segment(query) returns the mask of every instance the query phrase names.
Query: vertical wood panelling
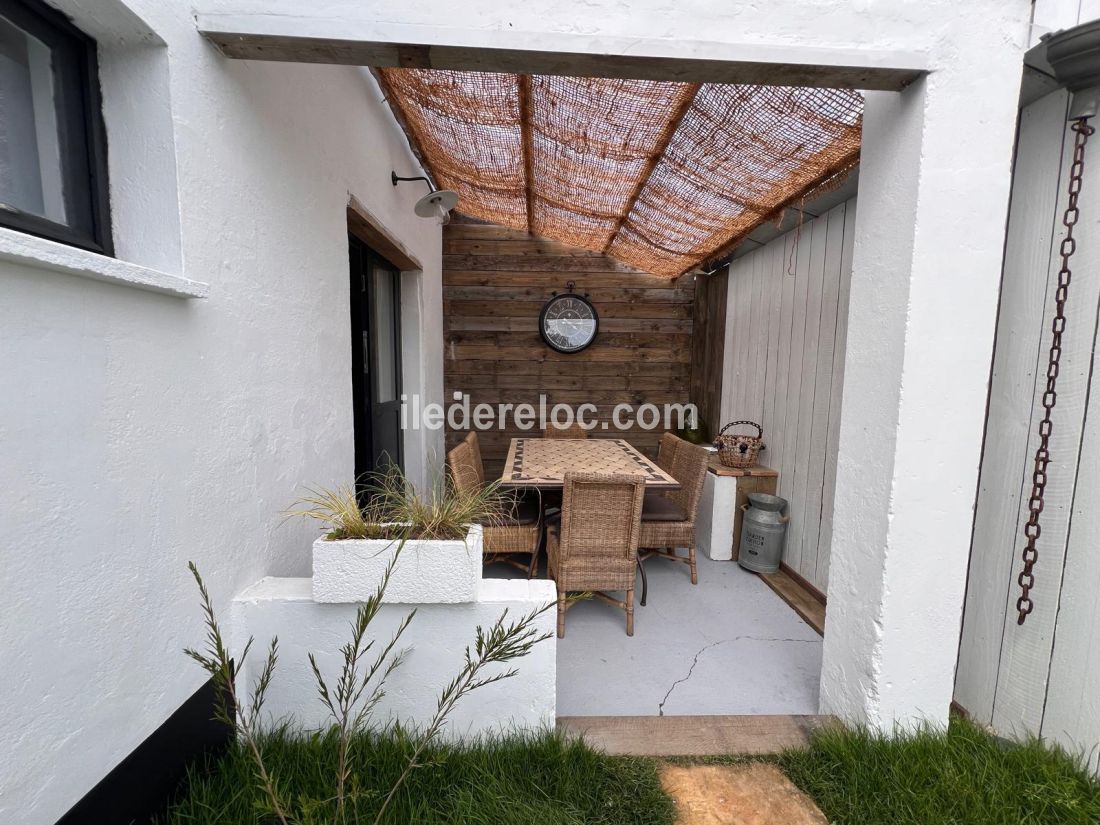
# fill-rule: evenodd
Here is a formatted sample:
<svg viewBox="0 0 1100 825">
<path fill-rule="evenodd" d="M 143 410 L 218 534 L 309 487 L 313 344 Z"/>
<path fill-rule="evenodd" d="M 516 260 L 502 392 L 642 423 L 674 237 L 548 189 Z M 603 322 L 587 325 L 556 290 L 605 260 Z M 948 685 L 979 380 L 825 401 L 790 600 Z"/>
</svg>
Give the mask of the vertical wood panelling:
<svg viewBox="0 0 1100 825">
<path fill-rule="evenodd" d="M 1086 431 L 1082 445 L 1077 484 L 1072 511 L 1072 525 L 1057 613 L 1057 631 L 1055 636 L 1041 734 L 1075 749 L 1091 750 L 1090 763 L 1094 770 L 1100 771 L 1100 671 L 1100 600 L 1096 597 L 1100 582 L 1100 507 L 1100 400 L 1100 388 L 1093 387 L 1089 400 Z"/>
<path fill-rule="evenodd" d="M 1070 515 L 1085 408 L 1084 402 L 1089 382 L 1097 301 L 1100 296 L 1100 279 L 1092 276 L 1098 259 L 1096 243 L 1100 238 L 1093 232 L 1089 243 L 1087 218 L 1078 229 L 1079 244 L 1073 267 L 1080 277 L 1073 278 L 1071 297 L 1066 306 L 1066 329 L 1062 336 L 1062 356 L 1057 386 L 1058 400 L 1052 415 L 1053 431 L 1049 441 L 1051 457 L 1046 484 L 1046 503 L 1042 516 L 1042 534 L 1038 546 L 1043 561 L 1036 571 L 1037 581 L 1031 596 L 1042 608 L 1035 611 L 1023 627 L 1018 626 L 1012 604 L 1006 612 L 1000 671 L 994 703 L 993 725 L 1007 734 L 1038 730 L 1042 722 L 1043 704 L 1034 702 L 1032 696 L 1045 694 L 1057 614 L 1057 603 L 1070 524 Z M 1043 414 L 1037 403 L 1045 390 L 1046 360 L 1051 338 L 1049 320 L 1043 322 L 1034 389 L 1030 394 L 1035 400 L 1024 468 L 1030 463 L 1038 441 L 1036 424 Z M 1045 316 L 1049 319 L 1053 311 L 1060 258 L 1056 255 L 1038 272 L 1048 270 Z M 1016 524 L 1022 525 L 1026 519 L 1031 472 L 1026 468 Z M 1098 214 L 1083 197 L 1082 208 L 1086 217 Z M 1019 531 L 1010 545 L 1018 556 L 1021 543 Z M 1054 241 L 1057 246 L 1065 233 L 1059 221 Z M 1058 213 L 1064 209 L 1067 196 L 1059 192 Z M 1063 158 L 1063 184 L 1070 162 L 1068 155 Z M 1014 562 L 1012 580 L 1018 575 L 1022 562 Z"/>
<path fill-rule="evenodd" d="M 720 424 L 723 384 L 722 380 L 724 352 L 728 270 L 723 270 L 710 276 L 701 276 L 696 280 L 694 319 L 692 334 L 692 361 L 689 399 L 698 407 L 700 416 L 710 433 Z"/>
<path fill-rule="evenodd" d="M 1049 271 L 1063 157 L 1062 139 L 1065 129 L 1066 94 L 1059 93 L 1042 98 L 1022 112 L 1008 228 L 995 351 L 991 380 L 984 449 L 977 497 L 963 629 L 956 682 L 956 700 L 980 721 L 991 724 L 1013 564 L 1021 534 L 1019 516 L 1033 411 L 1037 363 L 1043 331 L 1048 278 L 1034 276 Z"/>
<path fill-rule="evenodd" d="M 802 400 L 799 407 L 794 485 L 791 489 L 791 500 L 799 502 L 800 507 L 792 508 L 793 537 L 788 543 L 789 565 L 799 573 L 816 571 L 816 546 L 808 546 L 811 537 L 815 532 L 812 526 L 820 517 L 820 513 L 812 511 L 811 490 L 815 477 L 820 480 L 822 468 L 812 466 L 812 428 L 816 397 L 817 348 L 819 339 L 822 290 L 825 266 L 827 216 L 823 216 L 811 223 L 809 235 L 809 264 L 807 272 L 807 300 L 803 314 L 804 320 L 803 344 L 801 350 Z M 811 581 L 813 576 L 803 576 Z"/>
<path fill-rule="evenodd" d="M 599 427 L 592 436 L 623 437 L 644 451 L 654 454 L 661 430 L 601 428 L 610 421 L 613 406 L 688 402 L 694 346 L 695 283 L 691 277 L 670 280 L 634 270 L 610 258 L 502 227 L 454 223 L 444 229 L 443 284 L 444 314 L 444 380 L 447 401 L 455 391 L 469 394 L 471 404 L 538 404 L 540 393 L 547 396 L 547 405 L 595 403 Z M 537 329 L 540 311 L 553 292 L 564 292 L 568 281 L 575 281 L 577 293 L 588 293 L 600 316 L 600 331 L 594 344 L 571 356 L 557 353 L 544 344 Z M 509 427 L 479 433 L 487 473 L 499 475 L 510 438 L 534 433 Z M 463 434 L 448 432 L 448 447 Z M 721 328 L 722 320 L 717 312 L 712 322 Z"/>
<path fill-rule="evenodd" d="M 826 214 L 824 259 L 816 356 L 814 402 L 810 432 L 809 467 L 806 500 L 807 521 L 803 539 L 803 556 L 807 568 L 812 557 L 814 566 L 813 573 L 805 578 L 818 581 L 818 571 L 823 565 L 821 557 L 828 553 L 818 553 L 825 479 L 832 381 L 833 359 L 837 329 L 837 321 L 843 251 L 845 216 L 843 212 L 832 211 Z"/>
<path fill-rule="evenodd" d="M 834 498 L 836 479 L 844 364 L 844 344 L 846 340 L 850 290 L 850 279 L 847 274 L 851 272 L 854 241 L 856 201 L 852 200 L 848 204 L 845 214 L 841 255 L 836 327 L 834 340 L 829 409 L 829 423 L 827 437 L 823 482 L 821 519 L 819 543 L 822 548 L 831 549 Z M 815 580 L 827 582 L 831 552 L 819 552 Z"/>
<path fill-rule="evenodd" d="M 1071 137 L 1065 128 L 1066 94 L 1058 91 L 1031 104 L 1021 114 L 982 467 L 979 486 L 955 698 L 970 714 L 1007 735 L 1040 734 L 1076 750 L 1086 750 L 1095 770 L 1100 739 L 1100 611 L 1095 594 L 1100 587 L 1100 508 L 1100 407 L 1093 373 L 1100 289 L 1100 169 L 1086 165 L 1061 360 L 1038 559 L 1035 569 L 1034 610 L 1022 627 L 1016 624 L 1017 579 L 1030 490 L 1032 457 L 1036 445 L 1057 276 Z"/>
<path fill-rule="evenodd" d="M 792 503 L 785 558 L 786 564 L 824 592 L 826 587 L 831 528 L 821 529 L 826 510 L 831 515 L 841 385 L 835 373 L 842 368 L 855 208 L 852 200 L 734 261 L 730 267 L 728 310 L 727 386 L 723 404 L 722 420 L 754 419 L 764 427 L 767 447 L 760 460 L 780 471 L 779 493 Z"/>
<path fill-rule="evenodd" d="M 788 374 L 788 408 L 784 433 L 786 443 L 781 456 L 769 450 L 766 459 L 780 464 L 779 494 L 791 501 L 791 519 L 788 525 L 785 559 L 790 566 L 801 574 L 801 553 L 802 501 L 797 498 L 798 467 L 801 462 L 799 450 L 800 421 L 803 402 L 804 376 L 802 365 L 805 347 L 806 313 L 811 275 L 811 244 L 813 229 L 812 223 L 796 233 L 797 241 L 793 236 L 795 267 L 795 285 L 792 308 L 793 315 Z M 792 277 L 783 266 L 777 271 L 776 278 Z M 772 422 L 765 422 L 764 426 L 769 432 L 773 429 Z"/>
</svg>

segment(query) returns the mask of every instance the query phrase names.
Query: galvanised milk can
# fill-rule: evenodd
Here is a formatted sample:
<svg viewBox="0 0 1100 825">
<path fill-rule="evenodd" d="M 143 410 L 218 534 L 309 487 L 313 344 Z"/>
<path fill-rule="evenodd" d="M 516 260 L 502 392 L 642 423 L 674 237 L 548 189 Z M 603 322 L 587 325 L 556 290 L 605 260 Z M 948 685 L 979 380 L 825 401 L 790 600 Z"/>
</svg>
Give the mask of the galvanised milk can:
<svg viewBox="0 0 1100 825">
<path fill-rule="evenodd" d="M 779 569 L 789 520 L 787 501 L 780 497 L 763 493 L 749 493 L 749 503 L 743 506 L 743 519 L 738 561 L 743 568 L 758 573 L 774 573 Z"/>
</svg>

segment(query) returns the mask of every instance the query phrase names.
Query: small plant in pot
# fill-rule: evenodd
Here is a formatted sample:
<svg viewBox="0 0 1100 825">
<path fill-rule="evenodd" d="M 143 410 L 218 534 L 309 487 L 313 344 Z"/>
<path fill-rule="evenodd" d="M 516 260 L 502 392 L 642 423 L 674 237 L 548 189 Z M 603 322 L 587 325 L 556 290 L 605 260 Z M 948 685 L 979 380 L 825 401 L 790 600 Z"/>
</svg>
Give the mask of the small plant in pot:
<svg viewBox="0 0 1100 825">
<path fill-rule="evenodd" d="M 391 465 L 385 472 L 369 476 L 360 487 L 310 488 L 286 514 L 319 521 L 325 533 L 313 543 L 313 599 L 318 602 L 360 602 L 375 592 L 391 561 L 397 556 L 384 597 L 387 603 L 452 603 L 476 601 L 482 568 L 482 525 L 499 523 L 514 505 L 511 495 L 490 484 L 462 493 L 443 472 L 425 492 L 418 491 L 397 466 Z M 359 493 L 365 491 L 366 504 L 361 506 Z"/>
</svg>

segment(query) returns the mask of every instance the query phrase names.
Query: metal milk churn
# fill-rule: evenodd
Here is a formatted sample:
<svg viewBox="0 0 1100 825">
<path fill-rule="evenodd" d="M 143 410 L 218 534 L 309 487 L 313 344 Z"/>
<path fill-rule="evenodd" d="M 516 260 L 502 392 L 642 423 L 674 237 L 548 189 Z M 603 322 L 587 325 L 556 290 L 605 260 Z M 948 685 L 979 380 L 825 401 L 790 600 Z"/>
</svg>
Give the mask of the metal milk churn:
<svg viewBox="0 0 1100 825">
<path fill-rule="evenodd" d="M 777 496 L 761 493 L 749 493 L 749 503 L 742 506 L 743 516 L 738 561 L 743 568 L 759 573 L 773 573 L 779 569 L 789 518 L 787 514 L 788 502 Z"/>
</svg>

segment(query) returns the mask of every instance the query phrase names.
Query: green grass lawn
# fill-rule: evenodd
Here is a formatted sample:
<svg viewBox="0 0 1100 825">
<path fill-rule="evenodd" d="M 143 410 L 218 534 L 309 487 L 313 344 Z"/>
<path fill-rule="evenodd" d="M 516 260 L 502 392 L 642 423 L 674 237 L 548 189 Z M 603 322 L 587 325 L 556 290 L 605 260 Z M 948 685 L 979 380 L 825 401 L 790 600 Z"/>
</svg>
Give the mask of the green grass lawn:
<svg viewBox="0 0 1100 825">
<path fill-rule="evenodd" d="M 1006 745 L 971 724 L 956 719 L 948 735 L 925 733 L 901 740 L 886 740 L 857 731 L 834 729 L 820 733 L 809 750 L 787 752 L 775 761 L 815 800 L 832 824 L 849 825 L 1080 825 L 1100 823 L 1100 784 L 1065 754 L 1036 744 Z M 598 824 L 671 825 L 675 808 L 659 787 L 657 760 L 606 756 L 551 734 L 432 749 L 431 762 L 413 773 L 386 814 L 387 824 L 541 825 Z M 253 778 L 253 767 L 245 752 L 235 749 L 205 772 L 196 771 L 186 793 L 164 819 L 169 825 L 255 825 L 264 821 L 266 806 Z M 265 756 L 298 825 L 333 824 L 332 792 L 336 750 L 332 739 L 277 734 L 265 740 Z M 348 822 L 371 823 L 383 795 L 402 770 L 409 747 L 396 738 L 363 737 L 356 744 Z M 745 758 L 719 757 L 698 762 L 744 762 Z"/>
<path fill-rule="evenodd" d="M 660 789 L 656 763 L 647 759 L 611 757 L 596 753 L 579 742 L 567 742 L 550 733 L 524 738 L 514 738 L 477 745 L 433 747 L 427 757 L 430 763 L 414 771 L 388 809 L 384 822 L 405 825 L 574 825 L 593 823 L 600 825 L 669 825 L 673 820 L 673 805 Z M 265 758 L 298 825 L 334 823 L 331 799 L 336 761 L 336 746 L 332 738 L 291 736 L 284 733 L 267 737 L 264 748 Z M 170 810 L 164 821 L 173 825 L 254 825 L 264 821 L 265 802 L 253 779 L 253 765 L 243 749 L 234 749 L 206 773 L 195 771 L 185 796 Z M 356 795 L 349 802 L 347 822 L 371 824 L 383 797 L 404 768 L 409 748 L 396 738 L 361 737 L 357 741 L 351 783 Z"/>
<path fill-rule="evenodd" d="M 927 733 L 892 741 L 845 729 L 820 733 L 809 750 L 787 752 L 778 762 L 799 787 L 813 797 L 830 822 L 845 825 L 1058 825 L 1100 824 L 1100 784 L 1065 754 L 1038 744 L 1009 745 L 994 739 L 970 722 L 953 720 L 948 735 Z"/>
</svg>

